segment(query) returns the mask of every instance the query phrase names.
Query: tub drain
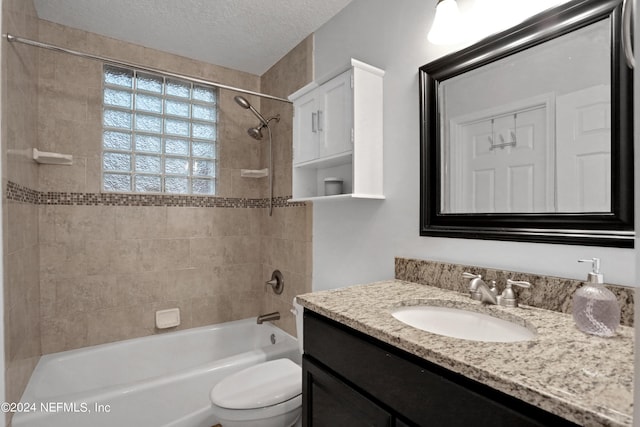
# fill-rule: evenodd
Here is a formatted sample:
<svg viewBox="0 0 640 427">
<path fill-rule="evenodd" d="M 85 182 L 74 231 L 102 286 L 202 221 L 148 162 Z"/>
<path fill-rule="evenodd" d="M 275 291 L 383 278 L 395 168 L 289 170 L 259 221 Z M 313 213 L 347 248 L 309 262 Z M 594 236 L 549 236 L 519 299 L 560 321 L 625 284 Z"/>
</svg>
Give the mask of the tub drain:
<svg viewBox="0 0 640 427">
<path fill-rule="evenodd" d="M 271 334 L 270 339 L 271 343 L 274 344 L 276 343 L 276 338 L 275 334 Z"/>
</svg>

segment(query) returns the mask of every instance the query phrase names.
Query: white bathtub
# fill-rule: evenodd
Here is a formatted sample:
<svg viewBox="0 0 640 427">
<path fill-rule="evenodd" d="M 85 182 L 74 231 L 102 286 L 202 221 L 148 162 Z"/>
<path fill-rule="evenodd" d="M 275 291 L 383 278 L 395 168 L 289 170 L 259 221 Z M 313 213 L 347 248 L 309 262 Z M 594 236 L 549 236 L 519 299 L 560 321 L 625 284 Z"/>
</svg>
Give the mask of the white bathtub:
<svg viewBox="0 0 640 427">
<path fill-rule="evenodd" d="M 41 358 L 22 397 L 20 412 L 14 414 L 13 427 L 115 427 L 210 427 L 217 422 L 210 409 L 209 393 L 212 387 L 225 376 L 259 362 L 285 357 L 301 363 L 296 339 L 267 322 L 259 326 L 254 318 L 135 339 L 81 349 L 46 355 Z"/>
</svg>

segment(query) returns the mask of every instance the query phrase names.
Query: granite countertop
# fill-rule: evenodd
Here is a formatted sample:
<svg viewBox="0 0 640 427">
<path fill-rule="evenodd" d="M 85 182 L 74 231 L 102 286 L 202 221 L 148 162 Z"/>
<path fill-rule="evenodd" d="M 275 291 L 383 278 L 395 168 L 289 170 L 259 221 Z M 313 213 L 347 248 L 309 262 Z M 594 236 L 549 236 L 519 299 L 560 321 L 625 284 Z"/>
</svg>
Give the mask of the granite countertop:
<svg viewBox="0 0 640 427">
<path fill-rule="evenodd" d="M 631 426 L 633 410 L 633 328 L 620 326 L 615 337 L 603 338 L 584 334 L 576 328 L 571 315 L 525 306 L 510 308 L 482 304 L 470 299 L 468 295 L 426 285 L 395 280 L 299 295 L 298 302 L 306 308 L 450 370 L 461 374 L 583 426 Z M 536 328 L 537 337 L 530 341 L 506 343 L 468 341 L 434 334 L 411 327 L 392 317 L 391 310 L 400 306 L 422 304 L 426 300 L 436 300 L 434 304 L 466 307 Z"/>
</svg>

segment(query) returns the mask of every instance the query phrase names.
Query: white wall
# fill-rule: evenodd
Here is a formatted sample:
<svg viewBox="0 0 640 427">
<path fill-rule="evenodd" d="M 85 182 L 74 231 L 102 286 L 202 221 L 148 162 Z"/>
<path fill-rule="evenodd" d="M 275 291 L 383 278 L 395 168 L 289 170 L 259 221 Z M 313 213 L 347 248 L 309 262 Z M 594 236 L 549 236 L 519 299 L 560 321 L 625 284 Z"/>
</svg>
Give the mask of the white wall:
<svg viewBox="0 0 640 427">
<path fill-rule="evenodd" d="M 387 200 L 381 201 L 345 200 L 314 203 L 313 246 L 313 289 L 319 290 L 392 278 L 394 274 L 394 257 L 399 256 L 484 266 L 580 279 L 586 278 L 586 266 L 575 261 L 579 258 L 601 257 L 606 282 L 634 286 L 635 266 L 635 252 L 625 249 L 423 237 L 419 237 L 419 136 L 418 67 L 460 47 L 444 47 L 431 45 L 426 41 L 437 1 L 413 0 L 355 0 L 315 33 L 315 76 L 320 77 L 346 65 L 351 57 L 355 58 L 385 70 L 384 87 L 384 189 Z M 550 2 L 512 1 L 513 5 L 548 5 Z"/>
</svg>

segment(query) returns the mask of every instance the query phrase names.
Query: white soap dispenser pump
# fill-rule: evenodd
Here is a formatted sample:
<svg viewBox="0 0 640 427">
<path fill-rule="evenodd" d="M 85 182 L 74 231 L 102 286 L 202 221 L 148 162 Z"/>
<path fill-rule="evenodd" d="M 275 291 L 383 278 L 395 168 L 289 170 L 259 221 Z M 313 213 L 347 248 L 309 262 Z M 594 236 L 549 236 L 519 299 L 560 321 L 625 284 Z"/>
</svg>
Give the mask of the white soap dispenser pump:
<svg viewBox="0 0 640 427">
<path fill-rule="evenodd" d="M 588 278 L 585 284 L 574 293 L 573 300 L 573 317 L 578 328 L 582 331 L 586 333 L 604 337 L 609 337 L 615 335 L 616 330 L 620 323 L 620 307 L 614 294 L 604 286 L 603 274 L 600 273 L 600 259 L 596 258 L 584 260 L 578 260 L 578 262 L 588 262 L 592 263 L 592 272 L 588 273 Z"/>
</svg>

